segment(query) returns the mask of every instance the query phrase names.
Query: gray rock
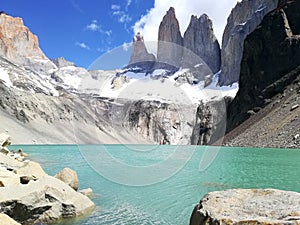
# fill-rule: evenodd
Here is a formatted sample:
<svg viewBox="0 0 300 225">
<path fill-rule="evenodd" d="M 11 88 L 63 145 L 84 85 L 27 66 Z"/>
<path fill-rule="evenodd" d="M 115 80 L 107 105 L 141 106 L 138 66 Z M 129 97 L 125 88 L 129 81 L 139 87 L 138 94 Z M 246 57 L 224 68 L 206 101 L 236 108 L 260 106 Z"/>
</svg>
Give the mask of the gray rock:
<svg viewBox="0 0 300 225">
<path fill-rule="evenodd" d="M 300 193 L 294 192 L 271 189 L 232 189 L 234 190 L 229 190 L 213 192 L 206 195 L 201 199 L 199 204 L 195 207 L 190 219 L 190 225 L 215 225 L 250 224 L 257 225 L 266 224 L 273 225 L 278 224 L 287 225 L 300 224 Z"/>
<path fill-rule="evenodd" d="M 148 62 L 152 62 L 154 63 L 156 59 L 154 55 L 149 53 L 146 48 L 142 34 L 141 34 L 138 32 L 135 36 L 133 40 L 132 47 L 132 51 L 130 60 L 129 65 L 134 64 L 138 64 Z"/>
<path fill-rule="evenodd" d="M 60 58 L 52 59 L 50 60 L 59 68 L 61 68 L 69 66 L 74 66 L 76 65 L 72 62 L 68 61 L 64 58 L 62 57 L 58 57 Z"/>
<path fill-rule="evenodd" d="M 56 178 L 62 181 L 67 184 L 76 191 L 78 190 L 78 178 L 77 173 L 69 168 L 64 168 L 64 169 L 59 172 L 59 173 L 55 175 L 55 179 Z"/>
<path fill-rule="evenodd" d="M 68 185 L 60 180 L 46 174 L 38 163 L 32 162 L 20 162 L 7 155 L 0 154 L 0 162 L 1 160 L 0 171 L 1 183 L 2 183 L 0 199 L 0 213 L 4 213 L 24 225 L 43 223 L 47 224 L 54 223 L 61 219 L 82 215 L 92 210 L 95 206 L 91 200 L 85 196 L 77 192 Z M 2 220 L 0 220 L 2 225 Z"/>
<path fill-rule="evenodd" d="M 217 101 L 213 101 L 206 103 L 200 102 L 197 109 L 195 124 L 193 127 L 193 132 L 191 138 L 191 145 L 209 145 L 216 142 L 221 140 L 225 134 L 226 120 L 226 106 L 224 100 L 219 100 Z"/>
<path fill-rule="evenodd" d="M 119 75 L 121 76 L 116 76 L 114 79 L 113 77 L 112 84 L 113 87 L 112 88 L 116 90 L 122 88 L 122 87 L 125 83 L 129 83 L 130 79 L 126 76 L 125 76 Z"/>
<path fill-rule="evenodd" d="M 221 52 L 219 44 L 214 34 L 213 27 L 213 23 L 206 14 L 204 14 L 198 18 L 196 16 L 192 16 L 188 27 L 184 34 L 183 44 L 184 48 L 188 49 L 197 55 L 201 59 L 193 65 L 200 64 L 203 60 L 209 67 L 214 74 L 220 70 L 221 60 Z M 190 57 L 184 50 L 183 59 L 183 63 L 193 61 L 195 57 Z"/>
<path fill-rule="evenodd" d="M 38 222 L 47 223 L 53 223 L 58 221 L 59 219 L 68 218 L 81 215 L 94 208 L 94 205 L 89 198 L 75 191 L 65 183 L 55 178 L 49 176 L 45 176 L 38 180 L 39 181 L 30 182 L 26 185 L 21 186 L 16 185 L 8 187 L 3 187 L 1 191 L 0 202 L 1 212 L 5 213 L 23 224 L 33 224 Z M 21 209 L 22 213 L 19 213 Z"/>
<path fill-rule="evenodd" d="M 171 7 L 163 18 L 162 22 L 160 23 L 158 37 L 158 42 L 157 61 L 161 63 L 165 63 L 174 66 L 178 67 L 181 63 L 183 51 L 183 39 L 181 33 L 180 34 L 179 24 L 175 14 L 175 8 Z"/>
<path fill-rule="evenodd" d="M 273 10 L 277 7 L 278 0 L 244 0 L 236 4 L 227 20 L 227 24 L 223 35 L 222 46 L 222 60 L 221 73 L 219 79 L 219 84 L 222 86 L 226 86 L 234 83 L 235 82 L 239 81 L 240 71 L 240 66 L 243 54 L 244 45 L 244 41 L 247 36 L 254 31 L 261 22 L 266 14 Z"/>
</svg>

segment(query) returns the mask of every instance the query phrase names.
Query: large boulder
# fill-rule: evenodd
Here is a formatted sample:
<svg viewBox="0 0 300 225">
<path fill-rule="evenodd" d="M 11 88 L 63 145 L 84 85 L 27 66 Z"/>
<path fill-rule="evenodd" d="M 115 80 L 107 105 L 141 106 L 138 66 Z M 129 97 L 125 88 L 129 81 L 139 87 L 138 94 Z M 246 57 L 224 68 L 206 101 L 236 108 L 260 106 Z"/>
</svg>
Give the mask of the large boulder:
<svg viewBox="0 0 300 225">
<path fill-rule="evenodd" d="M 230 15 L 227 20 L 227 24 L 224 31 L 222 42 L 222 60 L 221 73 L 219 79 L 219 83 L 221 86 L 225 85 L 230 85 L 234 83 L 239 81 L 240 73 L 240 66 L 243 54 L 244 45 L 244 41 L 247 36 L 254 31 L 261 22 L 266 14 L 273 10 L 277 7 L 278 0 L 242 0 L 242 1 L 237 3 L 237 4 L 232 10 Z"/>
<path fill-rule="evenodd" d="M 66 183 L 56 178 L 47 175 L 39 164 L 28 160 L 22 161 L 15 159 L 15 155 L 11 154 L 5 155 L 0 153 L 0 187 L 0 213 L 6 214 L 23 225 L 27 225 L 39 223 L 45 223 L 47 224 L 56 222 L 60 219 L 73 217 L 82 215 L 87 213 L 95 207 L 94 203 L 89 198 L 78 192 L 77 192 Z M 70 183 L 75 187 L 76 187 L 74 180 Z M 72 178 L 75 178 L 74 174 L 70 172 Z M 69 176 L 62 176 L 65 178 L 69 178 Z"/>
<path fill-rule="evenodd" d="M 190 24 L 184 34 L 183 44 L 186 49 L 191 51 L 207 64 L 212 72 L 215 73 L 220 70 L 221 60 L 221 52 L 219 44 L 214 34 L 213 26 L 212 22 L 206 14 L 204 14 L 198 18 L 195 16 L 191 16 Z M 196 57 L 189 57 L 188 58 L 189 54 L 186 54 L 186 51 L 184 51 L 183 58 L 183 62 L 189 62 Z M 198 64 L 203 63 L 199 61 Z M 187 59 L 184 58 L 187 57 Z"/>
<path fill-rule="evenodd" d="M 59 172 L 59 173 L 55 175 L 55 179 L 56 178 L 62 181 L 67 184 L 76 191 L 78 190 L 78 178 L 77 173 L 69 168 L 64 168 L 64 169 Z"/>
<path fill-rule="evenodd" d="M 249 118 L 248 110 L 258 107 L 263 107 L 268 103 L 266 100 L 271 98 L 284 90 L 286 86 L 293 82 L 299 73 L 300 57 L 300 26 L 298 22 L 300 18 L 299 12 L 300 8 L 300 1 L 291 1 L 285 0 L 278 5 L 277 9 L 267 14 L 258 28 L 246 38 L 244 46 L 244 51 L 241 64 L 241 70 L 239 84 L 239 90 L 235 98 L 228 108 L 227 131 L 231 130 Z"/>
<path fill-rule="evenodd" d="M 0 212 L 5 213 L 15 220 L 25 225 L 34 224 L 39 222 L 44 223 L 54 223 L 60 219 L 73 217 L 82 215 L 88 212 L 94 208 L 93 202 L 87 197 L 82 194 L 77 192 L 63 182 L 51 176 L 45 176 L 36 181 L 32 181 L 27 184 L 21 184 L 8 187 L 2 187 L 0 197 Z"/>
<path fill-rule="evenodd" d="M 300 224 L 300 193 L 294 192 L 271 189 L 233 189 L 231 190 L 220 191 L 209 193 L 203 197 L 198 205 L 196 205 L 190 219 L 190 225 L 233 225 L 231 224 L 239 225 L 246 224 L 257 225 L 266 224 L 271 225 L 280 224 L 285 225 Z"/>
<path fill-rule="evenodd" d="M 157 60 L 159 63 L 163 63 L 174 66 L 179 66 L 181 63 L 183 51 L 183 39 L 180 30 L 178 21 L 175 14 L 175 10 L 172 6 L 167 12 L 159 26 L 158 41 Z"/>
</svg>

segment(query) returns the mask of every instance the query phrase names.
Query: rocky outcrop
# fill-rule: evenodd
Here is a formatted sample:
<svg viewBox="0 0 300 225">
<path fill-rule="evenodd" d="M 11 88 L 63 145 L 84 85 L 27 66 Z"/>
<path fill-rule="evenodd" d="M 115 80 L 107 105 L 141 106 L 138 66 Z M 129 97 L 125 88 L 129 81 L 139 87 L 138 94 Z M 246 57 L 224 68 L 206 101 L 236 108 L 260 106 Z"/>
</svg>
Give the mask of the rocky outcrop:
<svg viewBox="0 0 300 225">
<path fill-rule="evenodd" d="M 54 177 L 62 181 L 67 184 L 76 191 L 78 190 L 78 178 L 77 173 L 69 168 L 65 168 L 62 170 L 57 174 Z"/>
<path fill-rule="evenodd" d="M 19 65 L 28 66 L 33 70 L 37 72 L 44 72 L 56 68 L 54 64 L 47 58 L 39 47 L 38 39 L 24 24 L 22 18 L 15 18 L 4 13 L 0 14 L 0 56 L 3 56 L 8 59 L 12 62 Z"/>
<path fill-rule="evenodd" d="M 68 61 L 64 58 L 62 57 L 58 57 L 60 58 L 52 59 L 50 60 L 59 68 L 61 68 L 69 66 L 74 66 L 76 65 L 72 62 Z"/>
<path fill-rule="evenodd" d="M 204 14 L 198 18 L 196 16 L 192 16 L 188 27 L 184 34 L 183 47 L 191 51 L 207 64 L 213 73 L 217 73 L 220 69 L 221 59 L 221 53 L 219 44 L 214 34 L 212 22 L 206 14 Z M 189 64 L 195 60 L 195 57 L 188 57 L 191 55 L 187 53 L 189 52 L 184 51 L 183 58 L 183 68 L 186 62 Z M 199 60 L 200 61 L 192 63 L 195 65 L 203 63 Z"/>
<path fill-rule="evenodd" d="M 16 221 L 24 225 L 28 225 L 40 223 L 44 223 L 48 224 L 56 222 L 61 219 L 79 216 L 87 213 L 92 210 L 95 206 L 89 198 L 78 192 L 62 181 L 46 174 L 42 168 L 38 163 L 27 160 L 23 161 L 22 157 L 16 153 L 11 152 L 6 155 L 0 153 L 0 183 L 2 184 L 0 188 L 0 213 L 4 213 Z"/>
<path fill-rule="evenodd" d="M 250 117 L 248 111 L 258 107 L 262 108 L 269 103 L 268 99 L 283 91 L 287 85 L 292 83 L 298 75 L 300 70 L 293 72 L 300 64 L 300 39 L 298 33 L 294 33 L 300 31 L 300 26 L 295 21 L 300 19 L 298 12 L 300 9 L 300 1 L 282 1 L 277 8 L 266 16 L 258 28 L 251 34 L 247 38 L 245 42 L 245 47 L 241 65 L 241 72 L 239 86 L 239 90 L 235 98 L 228 108 L 227 131 L 231 130 Z"/>
<path fill-rule="evenodd" d="M 190 138 L 193 130 L 194 118 L 188 115 L 195 115 L 196 106 L 190 105 L 178 105 L 174 104 L 162 103 L 158 101 L 144 101 L 140 100 L 132 103 L 126 111 L 126 121 L 124 121 L 124 127 L 128 128 L 131 132 L 135 133 L 152 142 L 163 144 L 190 144 Z"/>
<path fill-rule="evenodd" d="M 240 77 L 241 63 L 244 47 L 244 41 L 247 36 L 254 31 L 261 22 L 266 14 L 273 10 L 277 7 L 278 0 L 244 0 L 237 3 L 227 20 L 227 24 L 223 35 L 222 46 L 222 60 L 221 73 L 219 79 L 219 85 L 224 86 L 233 84 L 234 82 L 238 82 Z"/>
<path fill-rule="evenodd" d="M 294 192 L 271 189 L 234 189 L 230 190 L 213 192 L 206 195 L 201 199 L 199 204 L 195 207 L 190 219 L 190 225 L 233 225 L 246 224 L 259 225 L 263 224 L 274 225 L 280 224 L 285 225 L 300 224 L 300 193 Z"/>
<path fill-rule="evenodd" d="M 129 66 L 132 66 L 145 67 L 150 69 L 153 65 L 156 59 L 154 55 L 149 53 L 148 52 L 146 48 L 142 34 L 141 34 L 138 32 L 135 36 L 133 40 L 132 46 L 132 50 Z"/>
<path fill-rule="evenodd" d="M 183 40 L 182 36 L 180 32 L 179 24 L 175 14 L 175 10 L 172 6 L 167 12 L 159 26 L 158 41 L 157 60 L 158 62 L 176 67 L 178 67 L 181 63 L 183 51 Z"/>
<path fill-rule="evenodd" d="M 226 121 L 226 105 L 224 100 L 217 100 L 219 101 L 214 101 L 206 103 L 201 102 L 198 106 L 196 114 L 195 124 L 193 128 L 193 132 L 191 138 L 191 145 L 209 145 L 215 143 L 220 140 L 220 142 L 225 133 Z M 222 143 L 217 143 L 220 144 Z"/>
</svg>

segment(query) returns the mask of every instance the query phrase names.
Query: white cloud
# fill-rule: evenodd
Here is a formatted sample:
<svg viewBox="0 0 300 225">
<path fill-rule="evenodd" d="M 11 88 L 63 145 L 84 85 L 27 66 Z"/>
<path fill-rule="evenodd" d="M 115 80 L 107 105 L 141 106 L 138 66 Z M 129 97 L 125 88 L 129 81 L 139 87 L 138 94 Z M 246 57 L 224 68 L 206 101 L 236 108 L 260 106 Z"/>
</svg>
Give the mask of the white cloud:
<svg viewBox="0 0 300 225">
<path fill-rule="evenodd" d="M 111 4 L 111 9 L 114 10 L 120 10 L 121 6 L 119 5 L 113 4 L 112 6 Z"/>
<path fill-rule="evenodd" d="M 76 42 L 75 45 L 80 47 L 81 48 L 88 50 L 90 50 L 90 47 L 83 42 Z"/>
<path fill-rule="evenodd" d="M 131 5 L 132 1 L 133 0 L 127 0 L 126 7 L 125 8 L 127 12 L 129 6 Z"/>
<path fill-rule="evenodd" d="M 98 24 L 97 20 L 93 20 L 91 24 L 87 25 L 86 28 L 88 30 L 94 31 L 98 31 L 100 28 Z"/>
<path fill-rule="evenodd" d="M 86 29 L 91 31 L 98 32 L 102 33 L 103 34 L 107 34 L 105 35 L 110 36 L 112 34 L 112 30 L 105 30 L 100 26 L 102 25 L 99 25 L 97 20 L 93 20 L 91 23 L 86 26 Z"/>
<path fill-rule="evenodd" d="M 128 14 L 123 11 L 115 11 L 114 10 L 113 15 L 118 17 L 118 21 L 121 23 L 127 23 L 131 21 L 133 19 L 128 15 L 130 14 Z"/>
<path fill-rule="evenodd" d="M 182 34 L 183 35 L 190 21 L 191 15 L 195 15 L 199 16 L 205 13 L 213 20 L 215 34 L 221 44 L 222 36 L 223 32 L 229 15 L 231 10 L 236 4 L 239 0 L 199 0 L 195 1 L 187 0 L 155 0 L 154 8 L 150 9 L 150 10 L 146 15 L 142 16 L 140 20 L 135 23 L 134 28 L 136 34 L 139 30 L 144 36 L 145 41 L 157 41 L 158 32 L 158 28 L 161 21 L 167 10 L 172 6 L 175 8 L 175 13 L 180 25 L 180 29 Z"/>
<path fill-rule="evenodd" d="M 122 47 L 124 51 L 128 51 L 130 48 L 132 44 L 133 43 L 130 43 L 124 42 L 122 46 Z"/>
</svg>

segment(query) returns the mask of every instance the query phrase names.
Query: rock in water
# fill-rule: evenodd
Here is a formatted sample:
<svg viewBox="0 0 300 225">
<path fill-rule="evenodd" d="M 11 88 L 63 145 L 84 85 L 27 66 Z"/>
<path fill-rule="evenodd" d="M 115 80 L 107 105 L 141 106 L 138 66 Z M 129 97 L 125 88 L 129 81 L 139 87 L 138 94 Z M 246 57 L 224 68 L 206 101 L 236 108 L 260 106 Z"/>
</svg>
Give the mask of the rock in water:
<svg viewBox="0 0 300 225">
<path fill-rule="evenodd" d="M 190 225 L 216 225 L 223 224 L 221 225 L 244 224 L 258 225 L 265 224 L 272 225 L 283 224 L 285 225 L 300 224 L 300 193 L 270 189 L 260 190 L 262 189 L 234 189 L 230 190 L 213 192 L 206 195 L 202 198 L 199 204 L 195 207 L 190 219 Z"/>
<path fill-rule="evenodd" d="M 300 32 L 300 27 L 299 23 L 300 17 L 299 13 L 300 5 L 300 1 L 291 1 L 285 0 L 278 5 L 277 9 L 267 14 L 258 28 L 246 38 L 244 46 L 244 52 L 241 65 L 241 72 L 239 84 L 239 90 L 235 98 L 230 104 L 227 111 L 228 118 L 227 123 L 227 130 L 230 131 L 248 118 L 247 111 L 257 107 L 264 107 L 264 99 L 270 99 L 278 93 L 282 92 L 286 86 L 293 82 L 299 73 L 300 69 L 300 40 L 299 36 Z M 298 66 L 298 72 L 295 70 Z"/>
<path fill-rule="evenodd" d="M 78 189 L 78 178 L 77 173 L 69 168 L 64 168 L 64 169 L 59 172 L 59 173 L 55 175 L 55 179 L 56 178 L 64 182 L 74 189 L 76 192 Z"/>
<path fill-rule="evenodd" d="M 223 35 L 222 46 L 222 60 L 221 73 L 219 79 L 219 83 L 221 86 L 225 86 L 233 84 L 235 82 L 239 81 L 240 73 L 240 66 L 243 53 L 244 41 L 247 36 L 257 28 L 266 14 L 273 10 L 277 7 L 278 0 L 244 0 L 237 3 L 227 20 L 227 24 Z"/>
<path fill-rule="evenodd" d="M 135 36 L 133 40 L 132 47 L 132 52 L 129 64 L 129 66 L 132 65 L 136 65 L 140 67 L 145 67 L 143 66 L 150 67 L 148 66 L 143 64 L 152 64 L 154 63 L 156 59 L 154 55 L 149 53 L 148 52 L 144 42 L 143 35 L 138 32 Z"/>
<path fill-rule="evenodd" d="M 214 34 L 212 22 L 206 14 L 204 14 L 198 18 L 196 16 L 192 16 L 188 27 L 184 34 L 183 44 L 186 49 L 190 50 L 202 59 L 210 68 L 213 73 L 217 73 L 220 69 L 221 59 L 221 53 L 219 44 Z M 187 61 L 194 60 L 189 57 L 185 59 L 186 55 L 184 52 L 183 59 L 183 63 Z M 199 65 L 202 62 L 198 62 Z"/>
<path fill-rule="evenodd" d="M 179 25 L 178 21 L 175 14 L 175 10 L 172 6 L 167 12 L 167 13 L 163 18 L 162 22 L 160 23 L 158 37 L 158 43 L 157 60 L 159 63 L 163 63 L 174 66 L 179 66 L 181 63 L 183 51 L 183 39 L 180 32 Z"/>
</svg>

